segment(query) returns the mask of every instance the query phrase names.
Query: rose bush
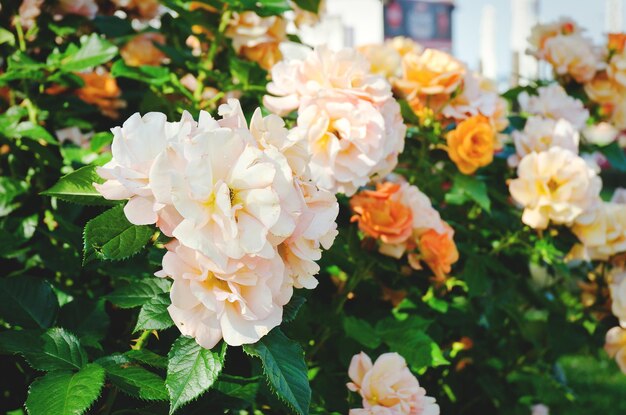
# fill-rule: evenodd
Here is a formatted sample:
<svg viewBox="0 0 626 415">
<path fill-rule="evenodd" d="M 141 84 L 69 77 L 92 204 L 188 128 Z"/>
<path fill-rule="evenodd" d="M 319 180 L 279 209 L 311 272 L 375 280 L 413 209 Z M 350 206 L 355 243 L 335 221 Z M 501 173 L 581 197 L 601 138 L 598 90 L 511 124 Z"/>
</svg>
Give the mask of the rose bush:
<svg viewBox="0 0 626 415">
<path fill-rule="evenodd" d="M 566 19 L 534 28 L 528 51 L 554 67 L 554 80 L 537 80 L 499 95 L 495 86 L 454 57 L 401 38 L 353 49 L 310 48 L 299 44 L 298 27 L 315 24 L 325 2 L 316 0 L 141 0 L 23 1 L 3 3 L 0 10 L 0 253 L 4 274 L 0 280 L 1 410 L 36 415 L 153 413 L 358 414 L 538 414 L 578 398 L 562 374 L 561 356 L 606 353 L 626 372 L 626 231 L 625 176 L 624 34 L 610 34 L 605 45 L 594 46 L 576 23 Z"/>
</svg>

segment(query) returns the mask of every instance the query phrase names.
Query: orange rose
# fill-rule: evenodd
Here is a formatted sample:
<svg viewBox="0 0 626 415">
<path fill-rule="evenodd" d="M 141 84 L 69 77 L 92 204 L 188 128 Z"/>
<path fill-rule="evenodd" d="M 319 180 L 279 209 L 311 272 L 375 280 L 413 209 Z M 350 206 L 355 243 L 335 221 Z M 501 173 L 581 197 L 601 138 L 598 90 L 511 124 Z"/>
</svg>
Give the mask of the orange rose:
<svg viewBox="0 0 626 415">
<path fill-rule="evenodd" d="M 123 47 L 120 51 L 120 53 L 127 66 L 139 66 L 146 65 L 157 66 L 161 64 L 165 58 L 165 54 L 155 46 L 155 43 L 161 44 L 165 44 L 165 38 L 162 34 L 156 33 L 145 33 L 136 36 Z"/>
<path fill-rule="evenodd" d="M 591 100 L 600 104 L 605 104 L 607 103 L 612 104 L 616 102 L 620 99 L 619 86 L 614 83 L 607 75 L 606 71 L 596 72 L 595 77 L 584 85 L 584 90 Z"/>
<path fill-rule="evenodd" d="M 365 190 L 352 197 L 350 201 L 350 205 L 354 213 L 350 222 L 358 222 L 360 230 L 372 237 L 380 240 L 385 243 L 396 244 L 404 242 L 411 236 L 413 220 L 411 209 L 400 202 L 393 197 L 400 189 L 401 185 L 389 182 L 382 184 L 378 184 L 376 191 Z"/>
<path fill-rule="evenodd" d="M 458 124 L 456 128 L 448 133 L 446 137 L 447 141 L 449 157 L 463 174 L 473 174 L 478 168 L 486 166 L 492 162 L 494 151 L 498 148 L 495 131 L 487 118 L 483 116 L 479 115 L 467 119 Z"/>
<path fill-rule="evenodd" d="M 626 33 L 609 33 L 608 38 L 607 47 L 610 53 L 620 53 L 623 51 L 626 44 Z"/>
<path fill-rule="evenodd" d="M 446 223 L 444 225 L 447 231 L 441 234 L 431 229 L 422 234 L 419 239 L 419 249 L 421 256 L 421 260 L 426 263 L 438 279 L 443 279 L 445 275 L 450 273 L 452 264 L 456 262 L 459 258 L 459 254 L 453 239 L 454 230 Z"/>
<path fill-rule="evenodd" d="M 396 81 L 396 86 L 403 95 L 409 98 L 420 95 L 452 94 L 462 82 L 465 72 L 465 68 L 463 64 L 447 53 L 431 49 L 426 49 L 422 54 L 410 53 L 406 54 L 402 60 L 402 64 L 403 74 L 402 78 Z"/>
<path fill-rule="evenodd" d="M 116 80 L 108 73 L 101 73 L 92 72 L 90 73 L 80 73 L 76 74 L 85 82 L 84 86 L 76 91 L 76 95 L 85 102 L 99 107 L 103 114 L 111 118 L 117 118 L 119 114 L 116 110 L 125 107 L 125 102 L 119 98 L 121 95 L 121 91 L 118 86 Z"/>
</svg>

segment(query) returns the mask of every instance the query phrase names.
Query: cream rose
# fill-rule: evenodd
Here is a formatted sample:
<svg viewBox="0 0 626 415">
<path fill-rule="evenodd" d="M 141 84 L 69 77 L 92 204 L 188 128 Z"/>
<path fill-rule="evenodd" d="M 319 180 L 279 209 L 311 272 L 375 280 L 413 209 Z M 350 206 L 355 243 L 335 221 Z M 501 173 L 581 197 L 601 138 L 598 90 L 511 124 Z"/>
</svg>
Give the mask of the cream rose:
<svg viewBox="0 0 626 415">
<path fill-rule="evenodd" d="M 584 127 L 589 116 L 589 112 L 584 107 L 582 101 L 569 96 L 565 90 L 558 84 L 551 84 L 547 86 L 538 88 L 537 95 L 530 95 L 524 92 L 519 97 L 519 102 L 523 111 L 535 115 L 539 115 L 557 120 L 562 118 L 570 122 L 578 131 Z"/>
<path fill-rule="evenodd" d="M 360 46 L 357 51 L 364 56 L 371 63 L 371 72 L 385 77 L 386 78 L 393 78 L 400 75 L 401 71 L 402 57 L 395 49 L 386 43 L 384 44 L 372 44 Z"/>
<path fill-rule="evenodd" d="M 584 160 L 571 151 L 556 146 L 538 154 L 534 152 L 527 155 L 522 159 L 517 169 L 518 178 L 511 181 L 509 185 L 510 192 L 514 200 L 525 208 L 521 221 L 533 228 L 544 229 L 551 223 L 571 225 L 576 219 L 598 199 L 602 184 L 600 179 Z"/>
<path fill-rule="evenodd" d="M 612 56 L 607 69 L 607 74 L 609 79 L 622 88 L 626 87 L 626 53 L 622 52 Z"/>
<path fill-rule="evenodd" d="M 280 16 L 261 17 L 252 11 L 246 11 L 241 13 L 234 13 L 233 18 L 226 31 L 226 36 L 232 39 L 233 47 L 237 53 L 259 63 L 261 67 L 268 70 L 283 57 L 279 47 L 281 43 L 287 40 L 286 27 L 286 21 Z"/>
<path fill-rule="evenodd" d="M 509 157 L 508 161 L 511 166 L 515 167 L 523 157 L 532 152 L 541 152 L 553 147 L 560 147 L 578 154 L 579 140 L 579 134 L 569 122 L 563 119 L 557 121 L 536 116 L 528 118 L 523 131 L 514 131 L 512 136 L 516 151 L 516 154 Z"/>
<path fill-rule="evenodd" d="M 618 268 L 614 268 L 609 275 L 609 286 L 612 302 L 612 312 L 619 320 L 622 327 L 626 328 L 626 270 Z"/>
<path fill-rule="evenodd" d="M 351 391 L 359 393 L 362 398 L 363 409 L 350 409 L 349 415 L 376 414 L 403 415 L 438 415 L 440 410 L 433 397 L 426 396 L 426 390 L 420 386 L 418 381 L 408 368 L 404 359 L 398 353 L 387 353 L 380 355 L 374 364 L 365 353 L 361 352 L 353 357 L 348 371 L 351 382 L 346 385 Z"/>
<path fill-rule="evenodd" d="M 605 350 L 610 357 L 615 359 L 622 372 L 626 375 L 626 329 L 619 327 L 614 327 L 607 332 L 605 342 Z"/>
<path fill-rule="evenodd" d="M 547 40 L 545 44 L 545 59 L 553 66 L 555 73 L 562 76 L 569 75 L 576 81 L 580 83 L 584 83 L 590 81 L 594 77 L 600 62 L 592 43 L 587 39 L 579 35 L 558 35 Z"/>
<path fill-rule="evenodd" d="M 598 201 L 593 209 L 578 219 L 572 230 L 582 243 L 582 250 L 578 251 L 583 253 L 584 259 L 603 260 L 608 260 L 611 256 L 621 252 L 626 252 L 626 209 L 622 204 Z"/>
</svg>

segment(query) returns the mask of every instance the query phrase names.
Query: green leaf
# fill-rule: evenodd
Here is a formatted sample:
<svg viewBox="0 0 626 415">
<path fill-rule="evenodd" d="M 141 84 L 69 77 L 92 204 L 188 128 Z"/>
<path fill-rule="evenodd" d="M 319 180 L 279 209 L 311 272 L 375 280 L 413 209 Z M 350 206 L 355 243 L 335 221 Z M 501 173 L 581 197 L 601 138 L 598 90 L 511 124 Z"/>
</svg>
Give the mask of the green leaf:
<svg viewBox="0 0 626 415">
<path fill-rule="evenodd" d="M 195 399 L 211 387 L 217 379 L 223 367 L 225 356 L 225 342 L 220 354 L 203 348 L 192 338 L 180 336 L 174 343 L 168 355 L 169 361 L 167 371 L 166 384 L 170 398 L 170 414 L 174 413 L 181 406 Z"/>
<path fill-rule="evenodd" d="M 123 77 L 137 80 L 152 85 L 162 85 L 170 80 L 170 72 L 167 67 L 159 66 L 151 66 L 147 65 L 136 67 L 131 67 L 125 64 L 124 60 L 119 60 L 114 63 L 111 69 L 111 73 L 115 78 Z"/>
<path fill-rule="evenodd" d="M 87 364 L 88 360 L 85 352 L 75 335 L 61 328 L 53 328 L 43 332 L 36 330 L 7 331 L 0 333 L 0 350 L 6 353 L 21 354 L 34 369 L 45 371 L 68 370 L 79 369 Z"/>
<path fill-rule="evenodd" d="M 295 0 L 295 4 L 302 9 L 308 11 L 312 12 L 317 14 L 319 11 L 320 0 Z"/>
<path fill-rule="evenodd" d="M 254 403 L 259 389 L 259 383 L 260 377 L 248 378 L 222 374 L 214 386 L 214 389 L 230 397 L 242 400 L 249 403 Z"/>
<path fill-rule="evenodd" d="M 131 224 L 126 218 L 122 206 L 118 205 L 87 222 L 84 232 L 84 261 L 87 262 L 94 258 L 109 260 L 122 260 L 137 254 L 147 243 L 154 232 L 151 226 L 142 225 L 140 226 Z"/>
<path fill-rule="evenodd" d="M 140 310 L 137 323 L 133 332 L 144 330 L 164 330 L 174 325 L 167 309 L 171 303 L 169 294 L 161 294 L 155 297 L 154 297 L 144 304 Z"/>
<path fill-rule="evenodd" d="M 108 379 L 116 386 L 125 393 L 131 396 L 146 400 L 167 400 L 168 397 L 164 380 L 158 375 L 146 369 L 132 361 L 129 357 L 119 354 L 115 354 L 97 360 L 96 362 L 104 368 Z"/>
<path fill-rule="evenodd" d="M 146 349 L 140 349 L 138 350 L 131 350 L 124 353 L 124 355 L 134 360 L 156 368 L 167 368 L 167 357 L 158 354 Z"/>
<path fill-rule="evenodd" d="M 49 373 L 33 382 L 29 389 L 28 397 L 25 404 L 29 415 L 80 415 L 86 412 L 93 403 L 99 396 L 104 383 L 104 369 L 96 364 L 89 364 L 76 373 L 62 371 Z"/>
<path fill-rule="evenodd" d="M 3 175 L 0 179 L 0 217 L 6 216 L 21 205 L 13 200 L 28 190 L 28 186 L 26 182 L 11 178 Z"/>
<path fill-rule="evenodd" d="M 168 292 L 170 287 L 170 283 L 167 279 L 156 278 L 151 278 L 135 281 L 128 285 L 120 288 L 114 291 L 105 297 L 107 299 L 120 308 L 131 308 L 141 306 L 147 302 L 160 294 Z"/>
<path fill-rule="evenodd" d="M 471 256 L 466 263 L 462 275 L 463 279 L 466 281 L 468 288 L 468 293 L 470 297 L 474 297 L 484 295 L 486 295 L 491 285 L 491 280 L 483 260 L 481 257 Z"/>
<path fill-rule="evenodd" d="M 94 188 L 93 183 L 103 183 L 104 181 L 96 172 L 97 165 L 89 165 L 81 168 L 60 178 L 58 182 L 49 189 L 40 194 L 57 198 L 69 202 L 87 205 L 108 205 L 117 204 L 117 201 L 111 201 L 104 199 L 100 193 Z"/>
<path fill-rule="evenodd" d="M 420 125 L 421 123 L 419 119 L 415 113 L 406 100 L 398 100 L 399 104 L 400 104 L 401 112 L 403 119 L 407 122 L 414 125 Z"/>
<path fill-rule="evenodd" d="M 6 43 L 7 43 L 11 46 L 15 46 L 15 37 L 12 32 L 6 29 L 0 27 L 0 45 Z"/>
<path fill-rule="evenodd" d="M 83 345 L 100 348 L 99 342 L 103 339 L 106 334 L 109 324 L 109 318 L 104 307 L 104 300 L 92 301 L 79 297 L 62 307 L 59 314 L 59 325 L 68 329 L 77 335 Z"/>
<path fill-rule="evenodd" d="M 311 389 L 308 381 L 307 370 L 303 350 L 299 344 L 285 336 L 277 327 L 256 343 L 251 345 L 244 345 L 244 351 L 249 354 L 260 358 L 263 365 L 266 380 L 275 394 L 298 414 L 305 415 L 309 413 L 311 397 Z"/>
<path fill-rule="evenodd" d="M 26 121 L 19 124 L 13 132 L 16 137 L 23 137 L 38 141 L 47 144 L 58 145 L 58 141 L 44 128 L 29 121 Z"/>
<path fill-rule="evenodd" d="M 350 316 L 345 316 L 343 320 L 343 327 L 347 336 L 352 338 L 362 345 L 371 349 L 375 349 L 380 346 L 381 340 L 374 328 L 366 321 Z"/>
<path fill-rule="evenodd" d="M 456 174 L 453 180 L 453 186 L 449 193 L 445 197 L 445 201 L 450 204 L 458 205 L 462 205 L 468 200 L 473 200 L 482 208 L 490 214 L 491 202 L 489 198 L 486 184 L 474 176 L 468 176 L 461 174 Z"/>
<path fill-rule="evenodd" d="M 297 314 L 306 301 L 305 297 L 297 295 L 293 295 L 289 303 L 284 306 L 283 311 L 283 322 L 291 322 L 296 318 Z"/>
<path fill-rule="evenodd" d="M 622 172 L 626 172 L 626 154 L 616 141 L 608 145 L 599 149 L 602 154 L 607 158 L 611 166 L 618 170 Z"/>
<path fill-rule="evenodd" d="M 286 0 L 240 0 L 245 10 L 251 10 L 261 16 L 266 16 L 279 15 L 287 11 L 291 10 L 291 8 Z"/>
<path fill-rule="evenodd" d="M 21 326 L 27 328 L 47 328 L 51 326 L 55 319 L 58 308 L 58 302 L 50 284 L 45 280 L 24 275 L 16 277 L 9 277 L 0 279 L 0 317 L 9 323 Z"/>
<path fill-rule="evenodd" d="M 117 55 L 118 50 L 116 46 L 106 40 L 95 33 L 81 38 L 81 45 L 78 50 L 68 47 L 59 65 L 60 69 L 66 72 L 75 72 L 84 70 L 107 62 Z"/>
</svg>

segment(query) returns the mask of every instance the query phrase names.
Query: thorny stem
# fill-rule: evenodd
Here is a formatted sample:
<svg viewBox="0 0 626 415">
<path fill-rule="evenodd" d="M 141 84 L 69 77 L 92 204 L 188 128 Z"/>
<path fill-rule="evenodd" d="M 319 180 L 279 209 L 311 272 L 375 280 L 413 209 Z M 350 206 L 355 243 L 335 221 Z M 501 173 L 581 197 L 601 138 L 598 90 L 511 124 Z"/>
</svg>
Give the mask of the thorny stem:
<svg viewBox="0 0 626 415">
<path fill-rule="evenodd" d="M 133 346 L 131 346 L 131 349 L 136 350 L 141 350 L 146 344 L 149 337 L 152 332 L 152 330 L 144 330 Z"/>
<path fill-rule="evenodd" d="M 207 57 L 207 66 L 209 70 L 212 70 L 214 65 L 214 59 L 217 52 L 218 47 L 221 42 L 223 35 L 231 19 L 232 14 L 231 10 L 225 9 L 221 17 L 220 22 L 217 33 L 211 44 Z"/>
</svg>

